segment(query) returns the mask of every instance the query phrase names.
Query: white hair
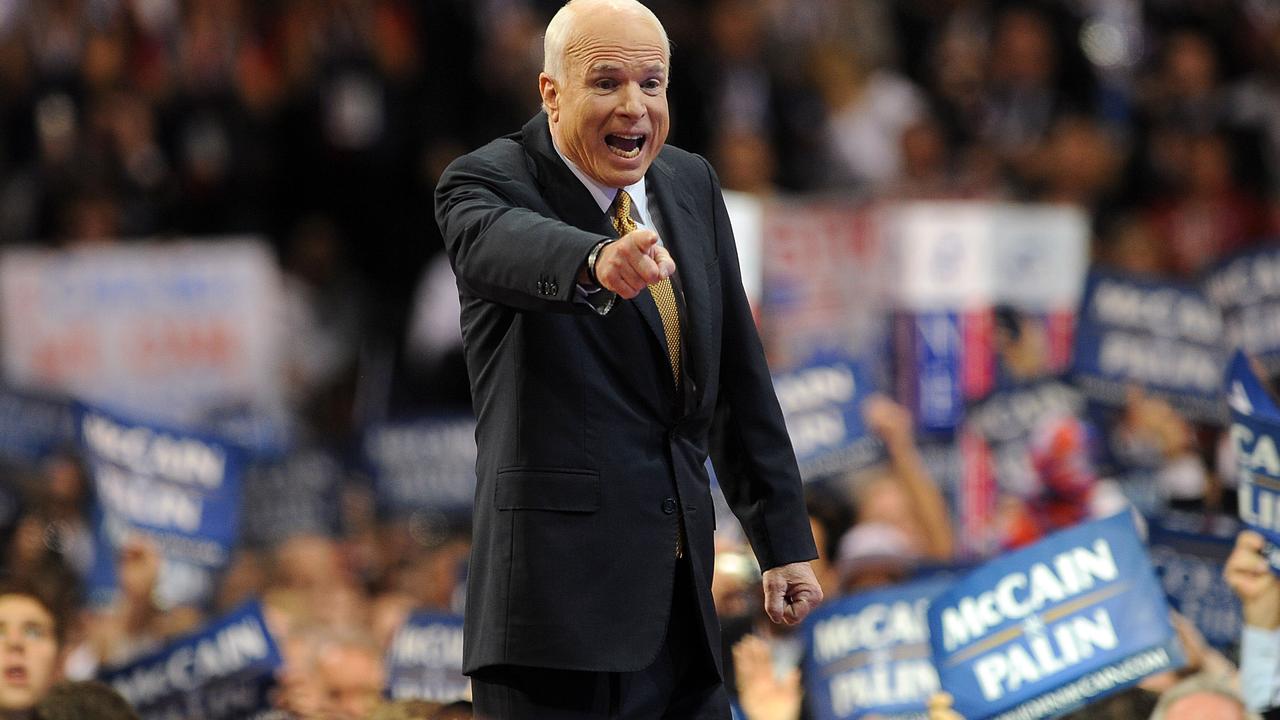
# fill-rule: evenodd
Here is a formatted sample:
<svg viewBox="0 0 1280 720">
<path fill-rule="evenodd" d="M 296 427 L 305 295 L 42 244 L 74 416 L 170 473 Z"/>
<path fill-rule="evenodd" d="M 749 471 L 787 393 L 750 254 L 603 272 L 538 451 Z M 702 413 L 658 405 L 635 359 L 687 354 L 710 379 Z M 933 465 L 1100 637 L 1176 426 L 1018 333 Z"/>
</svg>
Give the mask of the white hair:
<svg viewBox="0 0 1280 720">
<path fill-rule="evenodd" d="M 563 78 L 565 49 L 571 36 L 574 17 L 578 10 L 576 6 L 588 3 L 616 10 L 639 11 L 653 20 L 662 34 L 663 43 L 666 48 L 667 64 L 670 64 L 671 45 L 665 29 L 652 10 L 636 0 L 568 0 L 553 17 L 546 28 L 544 36 L 544 49 L 543 72 L 553 79 L 559 80 Z"/>
<path fill-rule="evenodd" d="M 1218 695 L 1235 703 L 1241 708 L 1241 716 L 1246 720 L 1261 720 L 1259 715 L 1247 709 L 1239 694 L 1234 687 L 1222 679 L 1211 676 L 1205 673 L 1197 673 L 1182 681 L 1165 691 L 1161 696 L 1151 715 L 1149 720 L 1165 720 L 1170 708 L 1176 703 L 1189 696 L 1202 693 Z"/>
</svg>

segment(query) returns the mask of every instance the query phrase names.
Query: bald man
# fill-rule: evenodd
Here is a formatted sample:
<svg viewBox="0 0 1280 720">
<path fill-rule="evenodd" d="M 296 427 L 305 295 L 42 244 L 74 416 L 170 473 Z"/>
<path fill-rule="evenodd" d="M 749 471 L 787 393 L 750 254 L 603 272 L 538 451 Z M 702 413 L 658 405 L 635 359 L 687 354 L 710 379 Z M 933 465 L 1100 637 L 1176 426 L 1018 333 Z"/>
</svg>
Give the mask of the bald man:
<svg viewBox="0 0 1280 720">
<path fill-rule="evenodd" d="M 478 423 L 477 486 L 465 632 L 465 669 L 472 677 L 478 715 L 493 718 L 728 718 L 729 710 L 722 683 L 719 632 L 711 596 L 714 514 L 705 462 L 713 446 L 720 483 L 749 536 L 762 569 L 766 609 L 775 623 L 799 623 L 823 597 L 808 561 L 816 557 L 796 465 L 742 284 L 734 241 L 716 175 L 705 159 L 664 145 L 668 132 L 669 43 L 657 17 L 634 0 L 572 0 L 546 27 L 544 71 L 537 80 L 544 110 L 521 129 L 455 161 L 440 180 L 435 208 L 461 293 L 464 344 Z"/>
</svg>

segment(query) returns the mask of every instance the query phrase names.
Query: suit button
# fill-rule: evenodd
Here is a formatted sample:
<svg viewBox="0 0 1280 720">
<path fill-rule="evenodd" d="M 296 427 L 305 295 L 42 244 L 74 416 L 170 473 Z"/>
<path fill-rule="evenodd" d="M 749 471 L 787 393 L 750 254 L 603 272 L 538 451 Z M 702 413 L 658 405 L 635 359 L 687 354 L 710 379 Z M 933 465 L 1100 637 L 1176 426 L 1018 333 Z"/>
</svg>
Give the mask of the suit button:
<svg viewBox="0 0 1280 720">
<path fill-rule="evenodd" d="M 676 510 L 676 501 L 672 498 L 665 498 L 662 503 L 662 509 L 664 513 L 669 515 L 674 513 Z"/>
<path fill-rule="evenodd" d="M 553 281 L 549 286 L 549 294 L 554 295 L 558 294 L 558 284 Z"/>
</svg>

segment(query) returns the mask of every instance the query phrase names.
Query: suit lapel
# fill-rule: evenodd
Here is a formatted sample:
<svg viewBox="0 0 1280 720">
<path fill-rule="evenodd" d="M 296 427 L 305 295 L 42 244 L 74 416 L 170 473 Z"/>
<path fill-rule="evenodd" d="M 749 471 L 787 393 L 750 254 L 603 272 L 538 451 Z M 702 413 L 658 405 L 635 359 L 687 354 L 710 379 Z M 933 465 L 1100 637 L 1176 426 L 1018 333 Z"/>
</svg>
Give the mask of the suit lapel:
<svg viewBox="0 0 1280 720">
<path fill-rule="evenodd" d="M 616 232 L 606 215 L 602 213 L 591 194 L 566 165 L 554 148 L 545 113 L 539 113 L 522 128 L 522 142 L 534 164 L 534 175 L 542 190 L 541 194 L 559 218 L 574 226 L 607 236 L 615 236 Z M 662 351 L 663 357 L 667 357 L 666 337 L 660 314 L 650 293 L 642 292 L 628 303 L 643 319 Z"/>
<path fill-rule="evenodd" d="M 539 113 L 522 128 L 523 144 L 533 162 L 534 175 L 546 200 L 558 218 L 576 227 L 609 236 L 616 234 L 608 220 L 600 210 L 594 198 L 557 154 L 552 143 L 545 114 Z"/>
<path fill-rule="evenodd" d="M 646 182 L 652 184 L 651 194 L 656 198 L 662 221 L 663 240 L 676 263 L 680 287 L 684 294 L 683 339 L 686 350 L 686 376 L 693 382 L 694 402 L 685 404 L 685 412 L 691 412 L 700 406 L 704 389 L 703 382 L 708 375 L 706 345 L 711 335 L 706 310 L 709 306 L 708 285 L 705 270 L 705 238 L 698 237 L 691 229 L 698 227 L 697 216 L 689 205 L 689 199 L 675 187 L 675 175 L 669 164 L 660 157 L 655 160 L 646 176 Z M 652 311 L 657 315 L 656 305 Z M 657 324 L 661 328 L 660 316 Z"/>
<path fill-rule="evenodd" d="M 650 167 L 644 182 L 654 184 L 650 195 L 657 197 L 663 240 L 676 263 L 681 286 L 685 293 L 684 338 L 687 357 L 695 384 L 697 402 L 685 406 L 690 411 L 701 402 L 701 378 L 708 377 L 702 364 L 706 356 L 704 347 L 710 335 L 706 317 L 696 309 L 707 306 L 707 276 L 704 272 L 700 239 L 687 232 L 695 215 L 675 187 L 675 174 L 667 163 L 659 156 Z M 534 175 L 548 204 L 558 218 L 577 227 L 609 236 L 617 233 L 590 193 L 562 160 L 552 143 L 546 114 L 540 113 L 526 123 L 520 134 L 534 166 Z M 662 356 L 667 358 L 667 335 L 662 326 L 662 317 L 649 292 L 642 292 L 626 304 L 640 314 L 662 351 Z"/>
</svg>

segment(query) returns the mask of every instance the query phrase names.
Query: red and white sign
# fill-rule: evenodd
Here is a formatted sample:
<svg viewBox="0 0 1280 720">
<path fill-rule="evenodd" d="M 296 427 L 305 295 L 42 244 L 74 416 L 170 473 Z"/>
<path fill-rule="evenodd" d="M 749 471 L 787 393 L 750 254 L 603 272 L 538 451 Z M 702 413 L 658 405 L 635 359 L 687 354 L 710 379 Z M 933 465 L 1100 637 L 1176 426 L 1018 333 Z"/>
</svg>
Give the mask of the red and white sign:
<svg viewBox="0 0 1280 720">
<path fill-rule="evenodd" d="M 274 258 L 264 244 L 248 240 L 232 240 L 95 246 L 63 250 L 16 248 L 0 252 L 0 356 L 6 381 L 17 386 L 64 393 L 98 404 L 153 418 L 183 423 L 196 421 L 208 411 L 235 407 L 273 413 L 282 407 L 280 277 Z"/>
</svg>

